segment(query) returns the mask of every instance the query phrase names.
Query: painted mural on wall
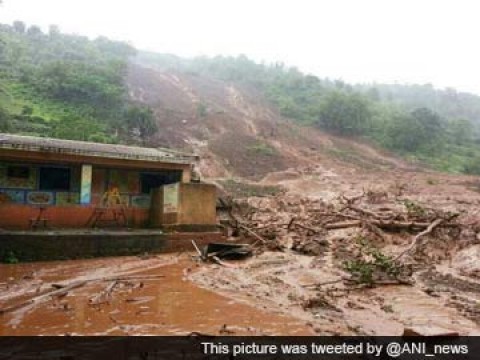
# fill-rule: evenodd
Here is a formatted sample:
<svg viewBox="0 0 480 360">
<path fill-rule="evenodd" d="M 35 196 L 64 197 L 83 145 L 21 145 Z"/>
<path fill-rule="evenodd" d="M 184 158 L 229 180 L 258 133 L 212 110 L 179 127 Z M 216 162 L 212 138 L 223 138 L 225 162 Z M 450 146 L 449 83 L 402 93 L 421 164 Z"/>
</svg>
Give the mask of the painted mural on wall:
<svg viewBox="0 0 480 360">
<path fill-rule="evenodd" d="M 76 205 L 80 203 L 80 197 L 79 193 L 67 192 L 57 192 L 56 195 L 55 204 L 59 206 L 67 206 Z"/>
<path fill-rule="evenodd" d="M 80 166 L 71 167 L 71 185 L 69 191 L 43 191 L 39 189 L 39 168 L 45 165 L 5 163 L 0 162 L 0 204 L 56 205 L 61 206 L 72 206 L 81 204 L 82 184 L 82 175 L 85 189 L 89 186 L 88 171 L 82 173 Z M 108 169 L 97 168 L 93 167 L 90 180 L 91 191 L 89 201 L 84 203 L 91 205 L 101 205 L 101 200 L 105 193 L 115 185 L 118 189 L 122 206 L 129 206 L 146 209 L 150 207 L 150 196 L 141 192 L 141 182 L 140 171 Z M 166 211 L 171 212 L 178 211 L 178 198 L 177 189 L 174 187 L 167 191 L 168 200 L 166 204 Z M 84 189 L 84 195 L 88 196 Z"/>
<path fill-rule="evenodd" d="M 54 193 L 52 192 L 38 191 L 30 191 L 28 192 L 27 193 L 26 202 L 31 205 L 53 205 L 54 203 Z"/>
<path fill-rule="evenodd" d="M 131 206 L 135 207 L 144 208 L 149 208 L 151 200 L 149 195 L 138 195 L 136 196 L 132 196 L 131 199 Z"/>
<path fill-rule="evenodd" d="M 0 204 L 14 204 L 12 203 L 23 204 L 25 201 L 25 192 L 20 190 L 0 190 Z"/>
<path fill-rule="evenodd" d="M 0 188 L 12 188 L 31 189 L 35 189 L 37 181 L 37 173 L 36 168 L 29 166 L 13 166 L 10 164 L 0 163 Z"/>
<path fill-rule="evenodd" d="M 163 199 L 163 209 L 164 213 L 173 213 L 178 212 L 178 193 L 179 185 L 177 182 L 176 184 L 172 184 L 163 186 L 163 192 L 164 190 Z"/>
</svg>

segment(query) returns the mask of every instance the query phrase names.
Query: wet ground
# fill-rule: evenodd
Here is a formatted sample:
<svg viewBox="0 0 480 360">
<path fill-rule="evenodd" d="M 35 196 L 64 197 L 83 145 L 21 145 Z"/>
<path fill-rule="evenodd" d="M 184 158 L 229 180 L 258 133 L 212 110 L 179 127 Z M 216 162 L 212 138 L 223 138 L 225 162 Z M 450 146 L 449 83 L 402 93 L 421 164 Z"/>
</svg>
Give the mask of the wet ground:
<svg viewBox="0 0 480 360">
<path fill-rule="evenodd" d="M 478 335 L 480 330 L 480 232 L 479 193 L 470 186 L 472 179 L 426 173 L 414 174 L 402 173 L 386 175 L 379 183 L 377 174 L 337 174 L 318 167 L 295 175 L 297 180 L 274 181 L 290 188 L 290 198 L 249 198 L 252 204 L 264 210 L 256 213 L 255 221 L 269 225 L 273 222 L 288 223 L 294 213 L 299 218 L 305 215 L 306 207 L 296 189 L 319 202 L 329 202 L 343 194 L 351 197 L 367 190 L 379 193 L 386 191 L 422 204 L 461 212 L 472 229 L 448 241 L 439 237 L 431 239 L 429 245 L 419 251 L 413 286 L 397 285 L 347 291 L 339 284 L 313 289 L 306 285 L 341 279 L 344 274 L 339 263 L 350 254 L 355 233 L 340 230 L 330 232 L 325 249 L 311 257 L 289 250 L 294 239 L 288 233 L 280 239 L 286 246 L 286 252 L 266 252 L 242 262 L 234 262 L 234 268 L 210 264 L 199 265 L 192 261 L 189 254 L 148 257 L 128 257 L 12 265 L 0 265 L 0 310 L 17 305 L 52 290 L 52 284 L 63 286 L 79 281 L 88 281 L 82 286 L 71 290 L 65 296 L 49 297 L 44 301 L 17 308 L 0 315 L 0 335 L 176 335 L 196 332 L 220 335 L 400 335 L 409 329 L 425 335 L 444 334 Z M 407 246 L 411 234 L 390 234 L 382 248 L 387 254 L 396 254 L 399 246 Z M 111 288 L 111 296 L 105 300 L 101 295 Z M 401 206 L 397 201 L 389 206 Z"/>
<path fill-rule="evenodd" d="M 0 308 L 18 304 L 51 288 L 52 284 L 62 284 L 91 279 L 109 279 L 90 281 L 85 285 L 70 291 L 66 296 L 49 298 L 44 302 L 10 311 L 0 316 L 0 335 L 182 335 L 196 332 L 221 335 L 243 334 L 248 335 L 308 335 L 313 333 L 305 323 L 282 313 L 267 312 L 201 288 L 184 278 L 197 265 L 185 254 L 180 257 L 165 255 L 144 259 L 129 257 L 11 265 L 0 265 Z M 117 281 L 108 302 L 92 303 L 92 299 L 113 284 L 112 277 L 122 278 L 129 277 L 127 281 Z"/>
<path fill-rule="evenodd" d="M 460 302 L 464 298 L 455 286 L 456 278 L 452 277 L 449 282 L 443 283 L 442 292 L 426 291 L 426 284 L 419 278 L 415 285 L 391 285 L 347 291 L 341 285 L 333 284 L 314 289 L 309 284 L 326 282 L 341 278 L 342 274 L 336 269 L 328 265 L 328 260 L 318 263 L 318 258 L 299 255 L 292 252 L 272 253 L 267 252 L 244 263 L 235 269 L 225 268 L 204 267 L 192 275 L 193 280 L 208 289 L 214 289 L 231 298 L 242 299 L 248 303 L 268 311 L 274 310 L 304 320 L 317 335 L 377 335 L 400 336 L 406 332 L 413 331 L 422 335 L 441 335 L 445 334 L 476 335 L 480 334 L 479 319 L 472 316 L 470 309 L 478 305 L 480 298 L 480 292 L 469 292 L 470 303 Z M 452 303 L 452 297 L 458 301 Z M 434 279 L 433 284 L 439 283 Z"/>
</svg>

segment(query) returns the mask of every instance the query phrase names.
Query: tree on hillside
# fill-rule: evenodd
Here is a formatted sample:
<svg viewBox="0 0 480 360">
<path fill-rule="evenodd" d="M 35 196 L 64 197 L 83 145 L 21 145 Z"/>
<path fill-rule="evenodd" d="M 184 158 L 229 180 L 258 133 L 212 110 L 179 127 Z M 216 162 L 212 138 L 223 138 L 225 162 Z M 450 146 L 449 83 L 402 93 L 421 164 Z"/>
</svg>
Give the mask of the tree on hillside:
<svg viewBox="0 0 480 360">
<path fill-rule="evenodd" d="M 473 141 L 474 139 L 475 130 L 473 124 L 469 121 L 465 119 L 457 119 L 451 120 L 448 124 L 448 131 L 452 141 L 458 145 L 467 145 Z"/>
<path fill-rule="evenodd" d="M 131 132 L 135 133 L 143 140 L 157 132 L 158 130 L 157 126 L 154 119 L 153 112 L 150 108 L 146 107 L 136 106 L 131 106 L 126 110 L 125 116 L 128 127 Z"/>
<path fill-rule="evenodd" d="M 60 34 L 60 28 L 56 25 L 51 25 L 50 24 L 48 33 L 50 37 L 54 36 L 59 36 Z"/>
<path fill-rule="evenodd" d="M 18 33 L 25 33 L 26 27 L 25 23 L 17 20 L 13 22 L 13 29 Z"/>
<path fill-rule="evenodd" d="M 427 148 L 435 143 L 439 149 L 442 145 L 439 138 L 444 134 L 444 128 L 442 120 L 438 114 L 427 108 L 418 108 L 408 114 L 400 114 L 391 121 L 388 131 L 391 142 L 390 146 L 395 149 L 410 152 L 415 152 L 422 148 Z"/>
<path fill-rule="evenodd" d="M 324 98 L 321 104 L 318 125 L 331 132 L 342 135 L 359 135 L 365 132 L 367 128 L 368 122 L 372 114 L 369 102 L 365 97 L 357 93 L 348 93 L 337 91 L 332 91 Z"/>
<path fill-rule="evenodd" d="M 29 27 L 27 31 L 27 35 L 29 35 L 31 37 L 35 37 L 43 34 L 41 29 L 40 27 L 36 25 L 33 25 Z"/>
</svg>

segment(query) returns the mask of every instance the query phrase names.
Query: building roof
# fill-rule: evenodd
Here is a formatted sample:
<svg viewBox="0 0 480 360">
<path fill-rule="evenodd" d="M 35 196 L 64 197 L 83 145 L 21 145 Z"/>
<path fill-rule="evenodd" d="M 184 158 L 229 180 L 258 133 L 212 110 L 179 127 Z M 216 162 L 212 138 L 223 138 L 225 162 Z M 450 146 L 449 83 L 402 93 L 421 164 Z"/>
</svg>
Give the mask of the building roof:
<svg viewBox="0 0 480 360">
<path fill-rule="evenodd" d="M 10 134 L 0 133 L 0 149 L 40 152 L 45 153 L 59 153 L 73 155 L 131 160 L 150 161 L 186 164 L 194 163 L 198 156 L 162 148 L 152 148 L 128 146 L 124 145 L 98 143 L 48 138 L 28 136 L 23 136 Z"/>
</svg>

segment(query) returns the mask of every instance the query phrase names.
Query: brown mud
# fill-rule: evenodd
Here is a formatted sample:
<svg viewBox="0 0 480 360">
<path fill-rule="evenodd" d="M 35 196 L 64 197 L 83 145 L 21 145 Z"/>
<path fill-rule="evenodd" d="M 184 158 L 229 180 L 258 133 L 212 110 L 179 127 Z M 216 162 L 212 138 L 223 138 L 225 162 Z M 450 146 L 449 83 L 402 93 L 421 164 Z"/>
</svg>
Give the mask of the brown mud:
<svg viewBox="0 0 480 360">
<path fill-rule="evenodd" d="M 202 286 L 269 311 L 279 311 L 303 320 L 319 335 L 399 335 L 412 332 L 423 335 L 461 334 L 471 335 L 480 333 L 480 225 L 478 179 L 473 177 L 443 174 L 432 171 L 412 171 L 405 169 L 367 171 L 342 164 L 326 164 L 293 168 L 288 170 L 269 174 L 260 184 L 283 187 L 285 191 L 279 194 L 236 199 L 238 210 L 249 227 L 268 239 L 272 238 L 283 248 L 284 252 L 264 252 L 235 268 L 205 267 L 192 274 L 191 279 Z M 359 237 L 368 237 L 376 248 L 393 258 L 404 251 L 417 231 L 405 231 L 381 232 L 380 238 L 362 228 L 337 229 L 315 234 L 286 227 L 294 218 L 297 223 L 321 229 L 322 218 L 315 214 L 342 209 L 342 197 L 351 198 L 363 193 L 363 197 L 356 203 L 357 207 L 379 214 L 386 210 L 405 217 L 410 210 L 428 213 L 431 209 L 447 213 L 458 213 L 459 230 L 438 229 L 426 236 L 419 246 L 402 260 L 413 269 L 410 284 L 392 284 L 368 286 L 359 288 L 344 286 L 342 279 L 349 275 L 342 264 L 358 252 L 354 245 Z M 418 205 L 418 209 L 408 209 L 408 204 Z M 329 283 L 316 288 L 309 285 Z"/>
<path fill-rule="evenodd" d="M 161 277 L 149 280 L 134 280 L 116 285 L 109 302 L 93 305 L 88 300 L 103 290 L 109 284 L 106 282 L 93 282 L 69 292 L 66 296 L 51 299 L 35 306 L 29 306 L 0 315 L 0 335 L 183 335 L 197 332 L 206 334 L 271 335 L 277 334 L 304 335 L 312 334 L 310 329 L 299 320 L 281 313 L 266 313 L 258 309 L 200 288 L 185 278 L 195 265 L 185 254 L 179 260 L 176 256 L 163 255 L 144 260 L 134 257 L 113 258 L 10 265 L 0 265 L 0 281 L 2 288 L 0 298 L 0 308 L 17 303 L 39 292 L 48 284 L 109 276 L 135 275 L 139 277 L 152 275 Z"/>
</svg>

